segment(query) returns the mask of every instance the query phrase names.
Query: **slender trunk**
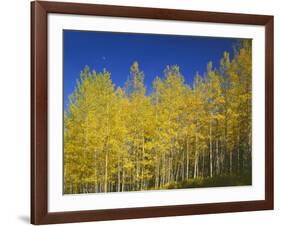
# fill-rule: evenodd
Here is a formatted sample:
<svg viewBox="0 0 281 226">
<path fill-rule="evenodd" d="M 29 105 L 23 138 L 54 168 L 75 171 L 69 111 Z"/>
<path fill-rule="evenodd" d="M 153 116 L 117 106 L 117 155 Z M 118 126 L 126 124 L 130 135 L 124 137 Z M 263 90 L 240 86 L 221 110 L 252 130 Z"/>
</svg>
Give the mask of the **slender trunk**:
<svg viewBox="0 0 281 226">
<path fill-rule="evenodd" d="M 237 169 L 239 175 L 240 169 L 240 138 L 238 134 L 237 139 Z"/>
<path fill-rule="evenodd" d="M 142 169 L 141 184 L 141 189 L 143 189 L 144 177 L 144 171 L 145 165 L 144 160 L 145 146 L 144 148 L 145 143 L 144 134 L 143 132 L 142 143 Z"/>
<path fill-rule="evenodd" d="M 159 173 L 159 167 L 158 158 L 158 154 L 156 154 L 155 167 L 155 181 L 154 184 L 155 182 L 154 187 L 156 190 L 158 187 Z"/>
<path fill-rule="evenodd" d="M 202 173 L 201 174 L 203 178 L 204 176 L 205 162 L 205 150 L 203 150 L 202 155 L 202 160 L 203 158 L 202 163 Z"/>
<path fill-rule="evenodd" d="M 173 175 L 173 167 L 172 163 L 173 157 L 173 152 L 172 147 L 171 145 L 169 160 L 169 182 L 174 180 Z"/>
<path fill-rule="evenodd" d="M 159 157 L 158 149 L 156 146 L 156 172 L 155 183 L 155 187 L 156 189 L 160 186 L 161 180 L 160 168 L 161 154 Z M 158 92 L 156 92 L 156 101 L 155 120 L 157 126 L 158 124 Z M 158 131 L 158 128 L 155 130 Z"/>
<path fill-rule="evenodd" d="M 121 178 L 120 171 L 120 161 L 118 158 L 118 178 L 117 187 L 117 191 L 120 192 L 120 187 L 121 180 L 120 176 Z"/>
<path fill-rule="evenodd" d="M 160 187 L 161 180 L 160 167 L 160 163 L 161 161 L 160 156 L 157 156 L 157 186 L 156 184 L 157 188 Z"/>
<path fill-rule="evenodd" d="M 182 161 L 181 162 L 181 176 L 180 174 L 181 177 L 182 182 L 183 181 L 185 177 L 185 154 L 183 150 L 181 157 Z"/>
<path fill-rule="evenodd" d="M 136 153 L 135 152 L 136 158 L 136 176 L 134 184 L 134 188 L 135 186 L 134 190 L 138 190 L 139 176 L 139 158 L 138 156 L 139 144 L 137 144 Z"/>
<path fill-rule="evenodd" d="M 124 168 L 123 167 L 122 174 L 122 193 L 124 191 L 125 187 L 125 172 L 126 172 Z"/>
<path fill-rule="evenodd" d="M 166 180 L 166 163 L 165 152 L 162 157 L 162 186 L 165 184 Z"/>
<path fill-rule="evenodd" d="M 94 188 L 97 193 L 97 163 L 96 150 L 94 150 L 94 163 L 95 161 L 94 166 L 94 179 L 95 177 L 94 184 Z"/>
<path fill-rule="evenodd" d="M 169 132 L 170 142 L 170 146 L 168 158 L 168 183 L 170 183 L 171 177 L 171 161 L 172 147 L 171 132 L 171 125 L 170 112 L 169 114 L 169 119 L 168 117 L 169 127 Z"/>
<path fill-rule="evenodd" d="M 177 164 L 176 170 L 175 181 L 179 181 L 178 180 L 180 169 L 180 164 Z"/>
<path fill-rule="evenodd" d="M 167 174 L 166 183 L 168 183 L 169 185 L 170 181 L 170 171 L 171 173 L 170 168 L 170 153 L 168 153 L 167 159 L 166 159 L 168 167 L 167 168 Z"/>
<path fill-rule="evenodd" d="M 105 172 L 104 187 L 104 192 L 107 192 L 107 188 L 108 178 L 108 152 L 106 149 L 105 162 Z"/>
<path fill-rule="evenodd" d="M 196 126 L 195 141 L 195 156 L 194 171 L 194 176 L 192 177 L 196 178 L 198 175 L 198 133 L 197 135 L 198 131 L 197 132 L 198 128 L 198 122 L 196 119 Z"/>
<path fill-rule="evenodd" d="M 240 157 L 239 155 L 240 161 L 239 165 L 240 163 L 240 172 L 242 172 L 244 168 L 244 146 L 245 148 L 244 144 L 240 151 Z"/>
<path fill-rule="evenodd" d="M 107 102 L 106 109 L 106 116 L 107 114 L 106 121 L 106 134 L 107 136 L 105 144 L 105 173 L 104 188 L 104 192 L 107 192 L 108 175 L 108 150 L 109 134 L 109 125 L 110 127 L 109 122 L 109 105 Z"/>
<path fill-rule="evenodd" d="M 210 139 L 209 140 L 210 156 L 210 177 L 214 176 L 213 175 L 213 160 L 212 145 L 212 124 L 210 120 L 210 128 L 209 135 Z"/>
<path fill-rule="evenodd" d="M 216 139 L 216 174 L 219 175 L 220 171 L 220 159 L 219 152 L 218 143 L 218 139 Z"/>
<path fill-rule="evenodd" d="M 225 153 L 222 149 L 222 143 L 220 147 L 221 148 L 220 151 L 220 173 L 224 173 L 225 172 L 224 157 L 224 153 Z"/>
<path fill-rule="evenodd" d="M 229 152 L 230 158 L 230 174 L 232 174 L 232 151 Z"/>
<path fill-rule="evenodd" d="M 198 175 L 198 147 L 197 149 L 198 143 L 197 145 L 198 141 L 198 137 L 196 132 L 195 147 L 195 156 L 194 171 L 194 176 L 192 177 L 196 178 Z"/>
<path fill-rule="evenodd" d="M 188 139 L 186 139 L 186 179 L 189 179 L 189 148 Z"/>
</svg>

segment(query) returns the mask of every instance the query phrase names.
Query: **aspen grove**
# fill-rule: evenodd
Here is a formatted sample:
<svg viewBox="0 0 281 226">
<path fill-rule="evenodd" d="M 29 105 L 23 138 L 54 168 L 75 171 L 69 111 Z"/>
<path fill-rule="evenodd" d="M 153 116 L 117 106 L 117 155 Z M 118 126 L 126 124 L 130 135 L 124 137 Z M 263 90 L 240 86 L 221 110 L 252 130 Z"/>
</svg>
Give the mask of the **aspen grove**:
<svg viewBox="0 0 281 226">
<path fill-rule="evenodd" d="M 147 92 L 144 82 L 144 73 L 140 68 L 138 62 L 134 62 L 130 69 L 130 76 L 123 87 L 115 87 L 110 72 L 105 69 L 101 72 L 91 71 L 87 65 L 81 73 L 73 92 L 69 97 L 69 103 L 64 113 L 64 194 L 107 192 L 116 192 L 179 188 L 213 186 L 244 185 L 251 185 L 252 134 L 252 49 L 250 40 L 244 40 L 235 45 L 233 57 L 227 52 L 223 52 L 218 69 L 214 68 L 211 61 L 207 65 L 206 72 L 202 74 L 197 73 L 194 77 L 192 86 L 186 83 L 178 65 L 167 65 L 162 76 L 156 76 L 153 83 L 153 91 Z"/>
</svg>

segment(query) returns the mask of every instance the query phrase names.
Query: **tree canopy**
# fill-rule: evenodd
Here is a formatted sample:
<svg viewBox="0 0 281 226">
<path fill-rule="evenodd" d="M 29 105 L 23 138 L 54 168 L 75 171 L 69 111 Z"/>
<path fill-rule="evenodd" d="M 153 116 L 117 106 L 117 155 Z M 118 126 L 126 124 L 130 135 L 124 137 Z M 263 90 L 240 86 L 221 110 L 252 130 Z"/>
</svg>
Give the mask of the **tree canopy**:
<svg viewBox="0 0 281 226">
<path fill-rule="evenodd" d="M 64 193 L 116 192 L 183 187 L 190 181 L 198 179 L 208 179 L 208 186 L 212 186 L 212 178 L 228 177 L 233 179 L 233 175 L 251 175 L 252 121 L 252 58 L 251 41 L 245 40 L 237 45 L 232 60 L 228 52 L 224 52 L 218 69 L 213 68 L 212 62 L 207 63 L 206 72 L 201 75 L 196 74 L 192 85 L 185 83 L 180 67 L 176 65 L 169 65 L 165 68 L 163 78 L 156 76 L 153 82 L 153 91 L 147 95 L 144 79 L 145 73 L 141 70 L 138 62 L 134 62 L 130 69 L 130 76 L 123 87 L 115 87 L 110 72 L 105 69 L 101 72 L 91 71 L 87 65 L 82 72 L 73 92 L 69 97 L 69 104 L 64 113 Z M 242 183 L 247 184 L 252 183 L 250 178 Z M 225 179 L 220 185 L 228 185 Z"/>
</svg>

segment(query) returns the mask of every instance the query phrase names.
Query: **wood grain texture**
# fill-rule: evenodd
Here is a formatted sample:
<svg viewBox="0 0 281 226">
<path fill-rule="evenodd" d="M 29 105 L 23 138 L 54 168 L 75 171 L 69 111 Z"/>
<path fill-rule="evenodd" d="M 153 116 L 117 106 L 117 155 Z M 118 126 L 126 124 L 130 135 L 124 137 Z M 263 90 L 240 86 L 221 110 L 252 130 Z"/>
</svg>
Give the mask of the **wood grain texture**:
<svg viewBox="0 0 281 226">
<path fill-rule="evenodd" d="M 194 11 L 165 9 L 130 7 L 70 3 L 49 2 L 36 1 L 31 3 L 31 224 L 44 224 L 78 222 L 123 219 L 172 216 L 243 211 L 266 210 L 273 209 L 273 134 L 273 83 L 273 17 L 271 16 Z M 52 213 L 48 212 L 48 142 L 48 94 L 47 49 L 47 17 L 48 13 L 54 13 L 103 16 L 170 20 L 238 24 L 261 25 L 265 26 L 265 91 L 266 93 L 265 112 L 265 200 L 221 203 L 183 205 L 154 207 L 129 208 L 117 209 L 63 212 Z"/>
<path fill-rule="evenodd" d="M 274 146 L 273 148 L 274 140 L 274 71 L 273 73 L 274 65 L 274 20 L 272 16 L 267 22 L 265 26 L 265 193 L 267 204 L 271 210 L 274 206 Z"/>
<path fill-rule="evenodd" d="M 32 3 L 31 14 L 32 21 L 31 24 L 32 43 L 31 56 L 31 64 L 32 62 L 31 70 L 32 74 L 31 75 L 31 222 L 38 224 L 46 216 L 47 210 L 47 167 L 48 145 L 48 118 L 47 114 L 48 110 L 48 98 L 47 87 L 48 83 L 47 72 L 47 14 L 44 8 L 39 3 Z"/>
</svg>

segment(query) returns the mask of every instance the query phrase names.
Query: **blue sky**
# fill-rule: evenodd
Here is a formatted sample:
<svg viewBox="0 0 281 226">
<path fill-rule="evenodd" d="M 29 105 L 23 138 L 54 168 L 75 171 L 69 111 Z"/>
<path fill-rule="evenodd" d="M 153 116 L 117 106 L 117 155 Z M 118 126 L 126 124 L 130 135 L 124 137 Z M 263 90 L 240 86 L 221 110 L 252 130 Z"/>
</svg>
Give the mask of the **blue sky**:
<svg viewBox="0 0 281 226">
<path fill-rule="evenodd" d="M 66 108 L 68 103 L 68 97 L 73 91 L 76 84 L 76 79 L 79 79 L 81 70 L 88 64 L 91 70 L 101 71 L 104 68 L 111 72 L 111 77 L 114 85 L 123 87 L 129 75 L 130 66 L 134 61 L 138 61 L 140 69 L 145 73 L 144 83 L 149 93 L 152 89 L 152 82 L 156 76 L 163 77 L 163 71 L 167 65 L 178 64 L 186 82 L 184 83 L 192 84 L 194 76 L 197 71 L 202 75 L 206 70 L 206 66 L 209 61 L 213 61 L 213 66 L 219 68 L 219 61 L 223 55 L 223 51 L 228 51 L 232 56 L 233 52 L 233 46 L 237 41 L 237 39 L 231 38 L 220 38 L 189 36 L 163 35 L 147 34 L 121 33 L 106 32 L 84 31 L 64 30 L 63 35 L 63 47 L 64 87 L 64 108 Z"/>
</svg>

